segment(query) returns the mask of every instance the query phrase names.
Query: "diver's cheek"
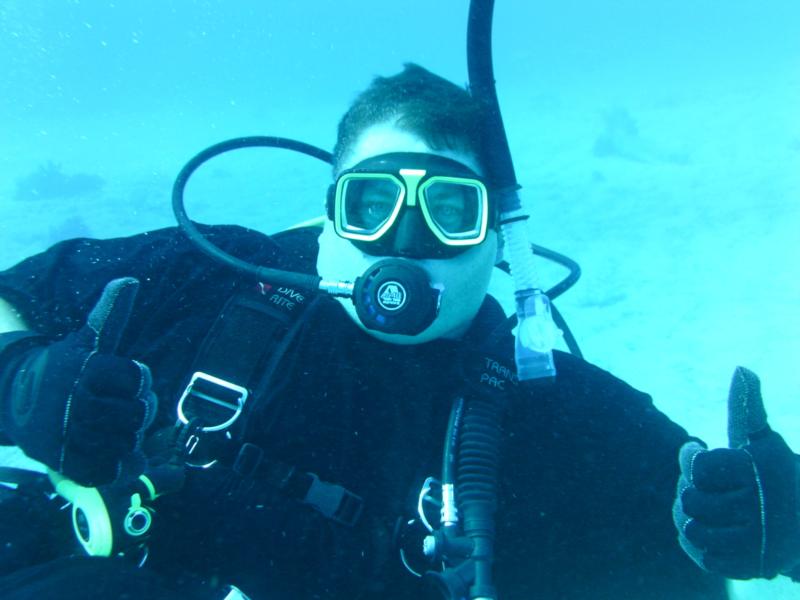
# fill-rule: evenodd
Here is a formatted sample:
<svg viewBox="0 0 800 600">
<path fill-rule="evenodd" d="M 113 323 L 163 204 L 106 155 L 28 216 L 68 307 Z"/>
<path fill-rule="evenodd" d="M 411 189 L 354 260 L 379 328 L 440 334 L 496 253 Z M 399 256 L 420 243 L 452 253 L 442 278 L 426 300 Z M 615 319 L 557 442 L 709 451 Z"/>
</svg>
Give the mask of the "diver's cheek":
<svg viewBox="0 0 800 600">
<path fill-rule="evenodd" d="M 317 261 L 317 273 L 324 279 L 329 280 L 354 282 L 356 278 L 364 273 L 378 258 L 365 255 L 349 241 L 339 237 L 334 231 L 331 223 L 327 222 L 323 231 L 318 238 L 319 250 Z"/>
<path fill-rule="evenodd" d="M 443 290 L 440 311 L 435 322 L 424 334 L 432 335 L 431 339 L 438 337 L 459 337 L 469 326 L 480 308 L 488 289 L 495 262 L 497 250 L 496 234 L 492 231 L 492 236 L 486 242 L 451 259 L 421 261 L 423 267 L 429 274 L 433 282 L 442 286 Z"/>
</svg>

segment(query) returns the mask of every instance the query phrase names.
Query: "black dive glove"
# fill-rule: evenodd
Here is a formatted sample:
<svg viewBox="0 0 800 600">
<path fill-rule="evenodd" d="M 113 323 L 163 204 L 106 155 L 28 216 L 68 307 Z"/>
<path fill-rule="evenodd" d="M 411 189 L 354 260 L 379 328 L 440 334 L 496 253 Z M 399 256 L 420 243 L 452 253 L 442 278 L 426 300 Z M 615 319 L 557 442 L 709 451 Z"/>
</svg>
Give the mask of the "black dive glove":
<svg viewBox="0 0 800 600">
<path fill-rule="evenodd" d="M 151 376 L 148 368 L 141 363 L 113 355 L 128 320 L 140 282 L 130 277 L 110 281 L 83 328 L 55 342 L 29 332 L 13 332 L 0 336 L 0 425 L 4 433 L 28 455 L 82 485 L 95 486 L 130 476 L 138 476 L 144 468 L 144 459 L 140 449 L 143 431 L 155 417 L 156 399 L 151 390 Z"/>
<path fill-rule="evenodd" d="M 800 557 L 800 462 L 781 437 L 769 427 L 763 405 L 758 378 L 751 372 L 739 366 L 735 371 L 729 395 L 729 448 L 707 450 L 697 442 L 688 442 L 680 450 L 681 475 L 672 517 L 678 529 L 680 543 L 689 556 L 704 569 L 735 579 L 772 578 L 781 573 L 799 578 Z"/>
</svg>

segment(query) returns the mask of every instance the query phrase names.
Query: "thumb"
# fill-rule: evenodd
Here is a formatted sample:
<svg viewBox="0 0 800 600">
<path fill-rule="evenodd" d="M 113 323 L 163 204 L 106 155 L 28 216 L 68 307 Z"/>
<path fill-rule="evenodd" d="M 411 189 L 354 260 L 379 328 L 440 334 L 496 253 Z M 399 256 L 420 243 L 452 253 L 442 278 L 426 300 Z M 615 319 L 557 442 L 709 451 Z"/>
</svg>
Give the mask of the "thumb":
<svg viewBox="0 0 800 600">
<path fill-rule="evenodd" d="M 102 353 L 114 354 L 128 322 L 139 286 L 139 281 L 131 277 L 113 279 L 106 286 L 100 298 L 88 316 L 87 324 L 95 333 L 96 349 Z"/>
<path fill-rule="evenodd" d="M 728 402 L 728 435 L 730 448 L 741 448 L 749 443 L 749 437 L 763 430 L 768 427 L 767 418 L 762 399 L 759 379 L 753 372 L 740 366 L 735 369 L 730 388 Z"/>
</svg>

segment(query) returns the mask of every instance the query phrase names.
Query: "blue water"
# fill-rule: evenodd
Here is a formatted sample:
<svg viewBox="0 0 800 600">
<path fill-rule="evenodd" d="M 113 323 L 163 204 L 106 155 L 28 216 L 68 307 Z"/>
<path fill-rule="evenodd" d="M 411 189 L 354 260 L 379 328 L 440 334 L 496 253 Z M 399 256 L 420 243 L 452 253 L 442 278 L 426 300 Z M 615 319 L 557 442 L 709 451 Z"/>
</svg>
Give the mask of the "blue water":
<svg viewBox="0 0 800 600">
<path fill-rule="evenodd" d="M 47 0 L 7 0 L 0 5 L 0 111 L 3 135 L 0 139 L 0 199 L 13 214 L 26 209 L 25 177 L 32 177 L 51 161 L 65 178 L 87 175 L 103 179 L 102 190 L 115 201 L 114 224 L 104 224 L 100 206 L 62 217 L 98 234 L 113 234 L 171 222 L 161 203 L 181 163 L 205 145 L 233 136 L 256 133 L 294 136 L 329 149 L 334 142 L 336 121 L 352 97 L 376 75 L 396 72 L 405 61 L 416 61 L 457 82 L 466 82 L 465 36 L 467 1 L 375 3 L 355 0 L 296 2 L 161 1 L 123 2 Z M 721 5 L 710 0 L 700 2 L 570 1 L 557 4 L 500 0 L 495 11 L 495 49 L 498 86 L 521 179 L 555 150 L 533 140 L 559 135 L 558 119 L 592 116 L 599 122 L 602 112 L 637 100 L 666 108 L 710 96 L 733 83 L 768 87 L 797 69 L 800 46 L 800 5 L 792 0 L 753 3 L 739 0 Z M 327 179 L 325 170 L 281 156 L 277 161 L 288 161 L 297 180 L 320 176 L 320 183 L 306 183 L 309 194 Z M 263 192 L 279 195 L 287 178 L 268 175 L 266 179 L 283 179 Z M 274 226 L 308 214 L 299 206 Z M 70 231 L 70 225 L 58 225 L 46 241 Z M 797 100 L 797 90 L 786 87 L 786 106 Z M 124 224 L 118 222 L 121 207 L 133 211 Z M 64 194 L 63 203 L 79 203 L 78 194 Z M 86 187 L 87 196 L 97 197 L 97 188 Z"/>
<path fill-rule="evenodd" d="M 494 38 L 497 86 L 520 182 L 533 215 L 533 237 L 580 260 L 585 278 L 560 303 L 589 359 L 650 392 L 665 412 L 714 445 L 724 443 L 724 398 L 729 375 L 735 364 L 746 364 L 762 375 L 772 422 L 800 450 L 798 347 L 800 286 L 794 259 L 800 222 L 800 7 L 798 0 L 732 1 L 566 0 L 558 3 L 497 0 Z M 232 137 L 251 134 L 283 135 L 332 149 L 338 117 L 373 76 L 394 73 L 407 61 L 415 61 L 456 82 L 466 83 L 465 37 L 467 1 L 383 2 L 350 0 L 297 2 L 168 0 L 116 1 L 0 0 L 0 268 L 61 239 L 78 235 L 115 236 L 173 224 L 168 200 L 173 178 L 185 161 L 205 146 Z M 187 192 L 189 212 L 207 222 L 235 222 L 273 231 L 321 213 L 330 171 L 315 160 L 272 151 L 254 151 L 221 160 L 200 171 Z M 792 589 L 739 587 L 740 597 L 791 597 Z"/>
</svg>

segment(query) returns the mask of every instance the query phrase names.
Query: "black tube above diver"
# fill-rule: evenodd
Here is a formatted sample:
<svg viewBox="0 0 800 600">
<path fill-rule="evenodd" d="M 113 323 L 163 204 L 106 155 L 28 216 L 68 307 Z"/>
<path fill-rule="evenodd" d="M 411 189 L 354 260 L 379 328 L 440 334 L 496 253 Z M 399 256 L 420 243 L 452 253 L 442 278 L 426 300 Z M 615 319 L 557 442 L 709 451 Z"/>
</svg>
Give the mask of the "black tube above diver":
<svg viewBox="0 0 800 600">
<path fill-rule="evenodd" d="M 523 211 L 518 192 L 520 186 L 517 181 L 496 92 L 492 59 L 492 29 L 494 0 L 471 0 L 468 23 L 467 51 L 470 91 L 484 106 L 485 148 L 483 155 L 484 165 L 501 210 L 501 230 L 505 245 L 504 249 L 514 282 L 516 311 L 519 325 L 516 337 L 515 360 L 520 381 L 552 378 L 556 374 L 552 351 L 562 335 L 552 318 L 550 301 L 538 283 L 528 240 L 527 223 L 528 215 Z"/>
<path fill-rule="evenodd" d="M 482 159 L 488 175 L 493 184 L 493 192 L 503 194 L 500 203 L 502 212 L 509 212 L 520 208 L 520 200 L 516 193 L 521 187 L 517 181 L 509 146 L 496 92 L 492 53 L 492 31 L 494 0 L 472 0 L 470 4 L 467 35 L 467 50 L 469 85 L 471 94 L 485 105 L 484 126 L 488 134 L 484 142 L 486 146 Z"/>
</svg>

